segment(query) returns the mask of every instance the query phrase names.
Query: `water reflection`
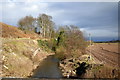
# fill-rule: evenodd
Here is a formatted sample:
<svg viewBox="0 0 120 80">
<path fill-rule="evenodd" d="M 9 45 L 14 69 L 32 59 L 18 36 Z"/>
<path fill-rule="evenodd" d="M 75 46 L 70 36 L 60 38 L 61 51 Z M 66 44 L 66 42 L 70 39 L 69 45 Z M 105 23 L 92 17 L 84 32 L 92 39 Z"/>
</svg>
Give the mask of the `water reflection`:
<svg viewBox="0 0 120 80">
<path fill-rule="evenodd" d="M 39 67 L 35 70 L 34 69 L 34 73 L 32 77 L 37 78 L 62 78 L 62 74 L 60 69 L 59 68 L 59 60 L 58 59 L 53 56 L 55 55 L 51 55 L 49 56 L 41 62 Z"/>
</svg>

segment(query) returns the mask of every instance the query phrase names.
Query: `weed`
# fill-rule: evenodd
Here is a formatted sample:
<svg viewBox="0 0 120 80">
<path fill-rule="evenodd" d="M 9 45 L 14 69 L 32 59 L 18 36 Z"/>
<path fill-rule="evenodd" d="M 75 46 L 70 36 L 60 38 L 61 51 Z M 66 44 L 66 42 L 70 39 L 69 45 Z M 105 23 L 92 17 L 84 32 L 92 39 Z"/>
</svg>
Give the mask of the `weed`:
<svg viewBox="0 0 120 80">
<path fill-rule="evenodd" d="M 50 42 L 46 40 L 37 40 L 38 42 L 39 47 L 43 49 L 43 50 L 48 52 L 52 52 L 52 49 L 50 45 Z"/>
</svg>

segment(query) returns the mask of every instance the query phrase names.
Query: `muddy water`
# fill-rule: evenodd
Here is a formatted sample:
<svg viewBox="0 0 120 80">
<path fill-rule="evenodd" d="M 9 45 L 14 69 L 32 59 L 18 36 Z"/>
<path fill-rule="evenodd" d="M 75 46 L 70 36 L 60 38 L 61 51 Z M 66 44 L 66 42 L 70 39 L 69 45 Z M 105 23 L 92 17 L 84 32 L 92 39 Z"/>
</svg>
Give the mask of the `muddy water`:
<svg viewBox="0 0 120 80">
<path fill-rule="evenodd" d="M 41 62 L 39 67 L 34 71 L 34 75 L 31 77 L 38 78 L 62 78 L 62 74 L 60 69 L 59 68 L 59 60 L 52 55 L 50 56 L 49 56 Z"/>
</svg>

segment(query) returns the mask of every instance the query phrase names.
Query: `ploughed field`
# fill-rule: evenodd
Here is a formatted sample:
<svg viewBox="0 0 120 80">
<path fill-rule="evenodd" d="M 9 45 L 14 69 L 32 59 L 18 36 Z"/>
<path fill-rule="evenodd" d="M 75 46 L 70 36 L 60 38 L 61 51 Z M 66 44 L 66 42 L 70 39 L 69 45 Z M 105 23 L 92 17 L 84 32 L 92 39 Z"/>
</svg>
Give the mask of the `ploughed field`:
<svg viewBox="0 0 120 80">
<path fill-rule="evenodd" d="M 118 48 L 118 43 L 94 43 L 94 44 L 88 47 L 87 50 L 88 53 L 91 54 L 92 57 L 94 57 L 96 63 L 104 64 L 105 65 L 110 67 L 119 68 L 119 65 L 117 64 L 120 64 L 119 60 L 118 62 L 118 57 L 120 57 L 120 54 Z"/>
</svg>

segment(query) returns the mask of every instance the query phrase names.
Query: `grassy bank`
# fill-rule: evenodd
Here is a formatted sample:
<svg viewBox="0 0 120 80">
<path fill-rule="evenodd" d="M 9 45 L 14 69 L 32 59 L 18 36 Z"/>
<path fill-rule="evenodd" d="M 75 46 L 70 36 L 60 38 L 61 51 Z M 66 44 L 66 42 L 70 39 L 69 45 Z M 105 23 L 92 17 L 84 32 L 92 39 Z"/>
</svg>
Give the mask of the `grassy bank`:
<svg viewBox="0 0 120 80">
<path fill-rule="evenodd" d="M 47 57 L 47 56 L 51 54 L 51 53 L 46 52 L 46 51 L 39 47 L 37 40 L 27 39 L 12 39 L 14 40 L 10 39 L 12 40 L 6 39 L 4 37 L 3 41 L 4 39 L 2 47 L 2 62 L 1 64 L 3 68 L 2 67 L 3 72 L 2 70 L 2 75 L 0 76 L 5 77 L 26 77 L 31 75 L 33 70 L 34 69 L 38 66 L 41 61 L 42 60 Z"/>
</svg>

